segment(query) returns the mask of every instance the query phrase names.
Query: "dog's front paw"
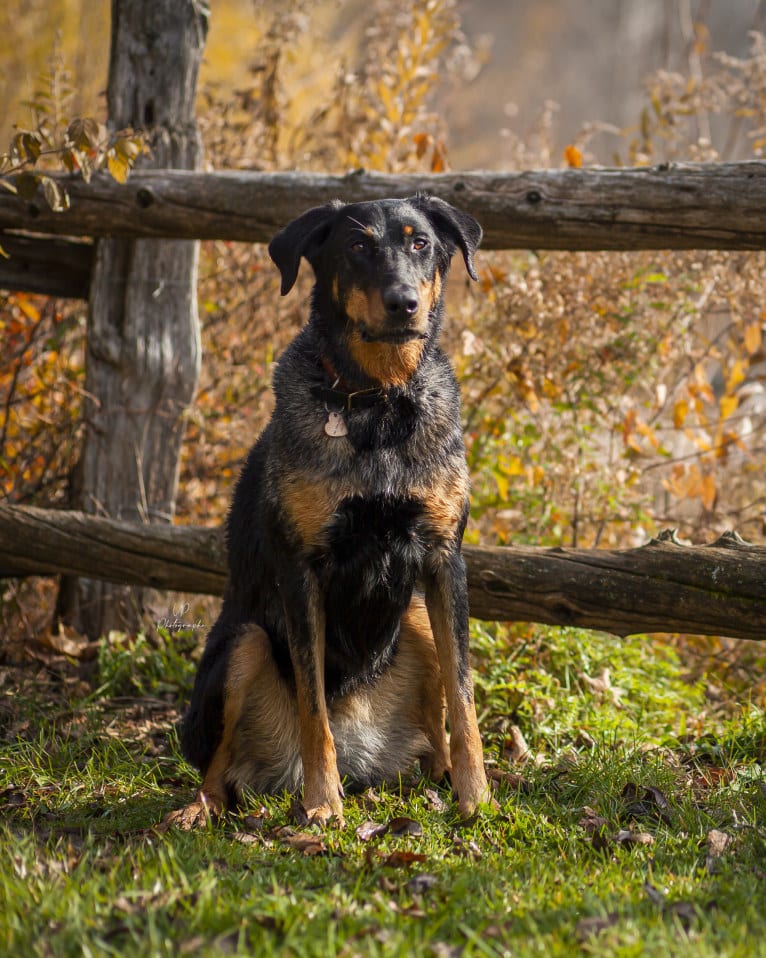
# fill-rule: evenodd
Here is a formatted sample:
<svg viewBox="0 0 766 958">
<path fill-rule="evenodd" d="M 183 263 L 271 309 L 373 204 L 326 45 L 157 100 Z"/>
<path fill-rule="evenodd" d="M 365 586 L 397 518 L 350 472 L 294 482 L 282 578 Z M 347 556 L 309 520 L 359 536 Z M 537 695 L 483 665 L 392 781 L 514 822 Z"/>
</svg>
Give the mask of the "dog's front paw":
<svg viewBox="0 0 766 958">
<path fill-rule="evenodd" d="M 162 824 L 162 828 L 177 827 L 186 831 L 205 826 L 218 819 L 224 814 L 224 804 L 217 799 L 210 797 L 200 790 L 195 801 L 184 807 L 173 811 L 164 817 Z"/>
<path fill-rule="evenodd" d="M 343 791 L 339 780 L 332 782 L 327 782 L 324 786 L 311 788 L 308 784 L 304 788 L 303 808 L 308 823 L 319 825 L 323 827 L 333 821 L 340 827 L 344 826 L 342 797 Z"/>
<path fill-rule="evenodd" d="M 494 802 L 489 784 L 487 780 L 483 763 L 466 769 L 457 769 L 454 765 L 451 776 L 452 782 L 458 798 L 458 809 L 462 818 L 467 819 L 474 815 L 482 805 L 491 806 Z"/>
</svg>

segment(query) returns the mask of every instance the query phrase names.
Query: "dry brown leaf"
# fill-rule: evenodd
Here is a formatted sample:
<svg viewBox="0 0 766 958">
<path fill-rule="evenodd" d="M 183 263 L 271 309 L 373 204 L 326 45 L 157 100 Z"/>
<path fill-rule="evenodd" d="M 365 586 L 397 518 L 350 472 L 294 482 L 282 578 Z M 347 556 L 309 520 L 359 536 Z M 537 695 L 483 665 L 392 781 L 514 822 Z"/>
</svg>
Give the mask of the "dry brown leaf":
<svg viewBox="0 0 766 958">
<path fill-rule="evenodd" d="M 627 829 L 621 829 L 614 836 L 614 841 L 618 844 L 624 847 L 633 847 L 641 845 L 650 845 L 654 844 L 654 838 L 651 834 L 643 832 L 637 832 Z"/>
<path fill-rule="evenodd" d="M 509 761 L 518 764 L 526 763 L 531 758 L 531 753 L 522 733 L 518 726 L 514 725 L 510 728 L 504 744 L 504 751 Z"/>
<path fill-rule="evenodd" d="M 283 826 L 274 830 L 272 834 L 277 840 L 309 857 L 328 853 L 328 849 L 323 840 L 317 835 L 305 832 L 296 832 L 288 826 Z"/>
<path fill-rule="evenodd" d="M 455 836 L 453 843 L 453 850 L 459 855 L 477 860 L 483 858 L 482 853 L 477 843 L 473 840 L 466 841 L 459 836 Z"/>
<path fill-rule="evenodd" d="M 582 810 L 583 814 L 582 818 L 579 820 L 578 825 L 584 829 L 589 834 L 601 830 L 608 825 L 608 820 L 598 814 L 595 810 L 588 806 L 584 806 Z"/>
<path fill-rule="evenodd" d="M 37 638 L 38 644 L 56 653 L 74 658 L 91 659 L 97 654 L 98 644 L 89 642 L 87 638 L 79 633 L 72 627 L 59 623 L 56 630 L 50 629 L 44 631 Z"/>
<path fill-rule="evenodd" d="M 438 884 L 438 879 L 433 875 L 426 873 L 421 873 L 410 878 L 406 885 L 407 890 L 412 894 L 422 894 L 429 891 Z"/>
<path fill-rule="evenodd" d="M 257 844 L 260 840 L 258 835 L 251 832 L 241 831 L 237 831 L 232 836 L 234 841 L 246 845 Z"/>
<path fill-rule="evenodd" d="M 389 867 L 408 867 L 413 864 L 426 862 L 427 858 L 426 854 L 417 853 L 404 850 L 394 852 L 385 858 L 382 864 Z"/>
<path fill-rule="evenodd" d="M 668 826 L 673 825 L 670 813 L 670 805 L 667 798 L 661 790 L 653 786 L 640 786 L 632 782 L 627 782 L 621 794 L 621 798 L 627 803 L 622 818 L 631 819 L 640 819 L 649 818 L 661 821 Z"/>
<path fill-rule="evenodd" d="M 581 674 L 583 681 L 590 687 L 593 692 L 600 694 L 611 699 L 613 706 L 619 708 L 621 696 L 625 694 L 625 690 L 620 687 L 611 685 L 610 669 L 605 667 L 599 676 L 593 678 L 584 673 Z"/>
<path fill-rule="evenodd" d="M 715 829 L 708 832 L 706 841 L 707 849 L 705 865 L 707 872 L 713 874 L 718 868 L 720 859 L 727 851 L 733 840 L 731 835 L 722 831 Z"/>
<path fill-rule="evenodd" d="M 185 831 L 209 825 L 213 821 L 221 817 L 220 813 L 216 813 L 205 800 L 197 800 L 182 808 L 172 811 L 165 816 L 161 823 L 155 827 L 155 831 L 162 833 L 166 831 L 171 827 L 177 827 Z"/>
<path fill-rule="evenodd" d="M 388 829 L 391 834 L 396 835 L 410 835 L 419 836 L 423 834 L 423 829 L 421 824 L 415 820 L 404 816 L 393 818 L 388 824 Z"/>
<path fill-rule="evenodd" d="M 575 934 L 578 940 L 582 942 L 591 937 L 599 935 L 603 931 L 616 925 L 619 920 L 619 914 L 615 912 L 611 912 L 605 916 L 593 916 L 582 919 L 575 924 Z"/>
<path fill-rule="evenodd" d="M 357 827 L 356 832 L 357 838 L 365 842 L 384 834 L 388 831 L 388 824 L 382 823 L 377 823 L 369 820 Z"/>
<path fill-rule="evenodd" d="M 448 807 L 447 803 L 442 799 L 438 792 L 435 789 L 425 788 L 424 793 L 429 809 L 438 813 L 443 813 L 447 811 Z"/>
</svg>

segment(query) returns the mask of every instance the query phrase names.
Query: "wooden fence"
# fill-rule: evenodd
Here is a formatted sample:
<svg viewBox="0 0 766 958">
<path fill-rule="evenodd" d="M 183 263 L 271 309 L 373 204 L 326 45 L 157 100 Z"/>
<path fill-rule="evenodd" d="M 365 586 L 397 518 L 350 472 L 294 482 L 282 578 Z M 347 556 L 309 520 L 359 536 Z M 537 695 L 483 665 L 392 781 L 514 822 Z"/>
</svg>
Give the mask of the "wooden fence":
<svg viewBox="0 0 766 958">
<path fill-rule="evenodd" d="M 0 286 L 79 298 L 87 295 L 93 261 L 93 244 L 81 237 L 211 238 L 263 243 L 302 209 L 339 197 L 353 201 L 428 191 L 473 212 L 485 225 L 487 248 L 627 249 L 660 248 L 766 249 L 766 163 L 753 163 L 686 165 L 636 170 L 545 171 L 513 174 L 475 173 L 393 177 L 365 172 L 333 177 L 321 174 L 158 171 L 136 172 L 125 187 L 99 176 L 90 184 L 62 177 L 71 201 L 69 211 L 54 214 L 43 202 L 0 193 L 0 242 L 12 256 L 0 263 Z M 545 549 L 528 547 L 466 548 L 472 614 L 480 618 L 513 619 L 605 629 L 620 635 L 648 631 L 679 631 L 757 639 L 766 637 L 766 548 L 748 544 L 732 534 L 708 546 L 691 548 L 667 535 L 638 550 Z M 0 575 L 69 573 L 116 582 L 221 594 L 225 575 L 224 546 L 219 532 L 180 526 L 144 526 L 70 513 L 3 506 L 0 510 Z"/>
</svg>

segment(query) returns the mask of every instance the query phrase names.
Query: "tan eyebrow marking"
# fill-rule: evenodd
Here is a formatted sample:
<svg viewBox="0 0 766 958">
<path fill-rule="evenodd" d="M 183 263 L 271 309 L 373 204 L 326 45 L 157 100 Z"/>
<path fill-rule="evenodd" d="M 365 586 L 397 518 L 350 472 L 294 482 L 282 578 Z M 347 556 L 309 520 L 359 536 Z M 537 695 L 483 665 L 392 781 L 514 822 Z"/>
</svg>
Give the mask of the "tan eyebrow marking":
<svg viewBox="0 0 766 958">
<path fill-rule="evenodd" d="M 413 234 L 414 230 L 414 228 L 410 225 L 404 225 L 403 230 L 404 234 L 408 236 Z"/>
</svg>

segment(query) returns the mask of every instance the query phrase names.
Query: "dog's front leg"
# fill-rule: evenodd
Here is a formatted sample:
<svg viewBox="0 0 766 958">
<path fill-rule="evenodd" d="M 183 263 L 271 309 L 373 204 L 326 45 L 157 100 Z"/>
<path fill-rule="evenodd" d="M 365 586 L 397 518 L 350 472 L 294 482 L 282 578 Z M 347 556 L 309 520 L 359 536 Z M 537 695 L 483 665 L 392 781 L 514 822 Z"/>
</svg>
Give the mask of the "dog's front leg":
<svg viewBox="0 0 766 958">
<path fill-rule="evenodd" d="M 426 578 L 426 603 L 434 637 L 446 695 L 450 729 L 451 778 L 458 797 L 458 807 L 463 818 L 472 815 L 480 804 L 491 801 L 484 767 L 482 746 L 476 714 L 469 658 L 468 635 L 468 603 L 464 561 L 459 551 L 437 553 L 432 562 L 430 573 Z"/>
<path fill-rule="evenodd" d="M 336 751 L 329 724 L 325 693 L 324 669 L 325 665 L 325 613 L 318 584 L 312 573 L 306 572 L 300 587 L 293 594 L 285 596 L 285 612 L 288 629 L 289 647 L 295 678 L 300 734 L 300 750 L 304 773 L 304 787 L 303 804 L 309 821 L 324 825 L 333 817 L 342 825 L 342 787 L 337 767 Z"/>
</svg>

